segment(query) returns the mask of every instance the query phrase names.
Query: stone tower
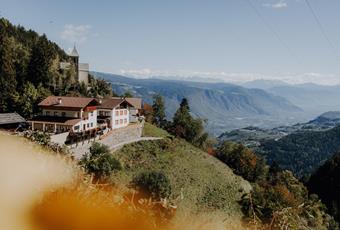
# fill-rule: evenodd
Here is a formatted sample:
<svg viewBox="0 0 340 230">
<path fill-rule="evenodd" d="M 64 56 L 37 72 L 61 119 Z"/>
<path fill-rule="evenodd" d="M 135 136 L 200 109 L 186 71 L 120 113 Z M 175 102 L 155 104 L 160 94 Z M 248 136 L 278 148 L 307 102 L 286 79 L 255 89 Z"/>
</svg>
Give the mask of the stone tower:
<svg viewBox="0 0 340 230">
<path fill-rule="evenodd" d="M 77 51 L 75 44 L 74 47 L 72 51 L 69 56 L 70 56 L 75 66 L 76 73 L 77 79 L 78 81 L 79 79 L 79 55 Z"/>
</svg>

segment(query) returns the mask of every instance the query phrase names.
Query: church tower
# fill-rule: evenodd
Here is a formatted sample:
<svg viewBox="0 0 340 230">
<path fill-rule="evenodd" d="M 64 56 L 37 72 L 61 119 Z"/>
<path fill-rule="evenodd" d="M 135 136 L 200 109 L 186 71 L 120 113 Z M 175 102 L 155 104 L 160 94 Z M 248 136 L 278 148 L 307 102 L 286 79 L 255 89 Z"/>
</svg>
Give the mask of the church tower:
<svg viewBox="0 0 340 230">
<path fill-rule="evenodd" d="M 78 81 L 79 79 L 79 55 L 77 51 L 75 44 L 74 47 L 72 51 L 69 56 L 70 56 L 75 66 L 76 73 L 77 79 Z"/>
</svg>

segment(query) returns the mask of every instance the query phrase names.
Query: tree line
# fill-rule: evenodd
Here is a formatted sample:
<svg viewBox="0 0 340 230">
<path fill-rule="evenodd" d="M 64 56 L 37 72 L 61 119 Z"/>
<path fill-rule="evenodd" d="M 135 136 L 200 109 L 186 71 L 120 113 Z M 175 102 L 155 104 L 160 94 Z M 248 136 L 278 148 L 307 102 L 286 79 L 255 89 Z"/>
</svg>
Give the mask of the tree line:
<svg viewBox="0 0 340 230">
<path fill-rule="evenodd" d="M 80 84 L 76 78 L 76 72 L 75 67 L 66 53 L 55 43 L 49 40 L 45 34 L 41 35 L 32 30 L 27 30 L 21 26 L 14 26 L 9 21 L 4 18 L 0 18 L 0 94 L 0 112 L 17 112 L 25 117 L 30 117 L 39 112 L 37 104 L 43 99 L 49 95 L 94 96 L 92 97 L 112 95 L 111 87 L 106 81 L 90 77 L 89 88 L 84 84 Z M 66 70 L 60 70 L 60 62 L 68 62 L 72 65 Z"/>
<path fill-rule="evenodd" d="M 212 141 L 209 137 L 208 133 L 204 129 L 204 122 L 206 121 L 200 118 L 195 118 L 191 115 L 189 103 L 187 99 L 183 98 L 178 109 L 177 110 L 174 115 L 172 121 L 166 120 L 164 101 L 160 94 L 155 94 L 153 100 L 151 122 L 158 127 L 168 131 L 170 133 L 177 137 L 182 138 L 197 147 L 199 147 L 205 150 L 210 147 Z"/>
<path fill-rule="evenodd" d="M 250 182 L 253 188 L 250 192 L 243 195 L 240 201 L 241 208 L 245 216 L 245 219 L 248 223 L 247 227 L 252 227 L 256 226 L 256 229 L 340 229 L 333 217 L 326 213 L 326 209 L 320 200 L 317 195 L 310 193 L 305 185 L 298 180 L 290 171 L 282 169 L 275 163 L 270 166 L 266 165 L 265 161 L 249 149 L 240 144 L 225 141 L 218 146 L 215 151 L 215 156 L 230 167 L 236 174 L 241 176 Z M 325 184 L 328 180 L 323 177 L 324 185 L 322 188 L 326 188 Z M 324 197 L 320 196 L 322 201 Z"/>
</svg>

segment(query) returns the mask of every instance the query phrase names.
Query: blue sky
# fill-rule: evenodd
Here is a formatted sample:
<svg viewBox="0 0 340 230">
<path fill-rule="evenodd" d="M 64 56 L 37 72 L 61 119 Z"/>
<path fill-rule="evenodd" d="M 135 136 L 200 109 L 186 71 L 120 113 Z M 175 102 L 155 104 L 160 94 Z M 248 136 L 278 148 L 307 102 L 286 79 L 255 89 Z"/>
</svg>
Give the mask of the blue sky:
<svg viewBox="0 0 340 230">
<path fill-rule="evenodd" d="M 76 41 L 82 62 L 89 62 L 92 70 L 144 77 L 154 75 L 201 76 L 207 78 L 217 78 L 229 81 L 243 81 L 259 78 L 278 79 L 294 82 L 305 82 L 310 81 L 325 84 L 340 83 L 340 0 L 308 0 L 321 24 L 320 28 L 304 0 L 142 0 L 80 1 L 0 0 L 0 14 L 12 22 L 35 30 L 40 33 L 46 33 L 49 38 L 68 51 Z"/>
</svg>

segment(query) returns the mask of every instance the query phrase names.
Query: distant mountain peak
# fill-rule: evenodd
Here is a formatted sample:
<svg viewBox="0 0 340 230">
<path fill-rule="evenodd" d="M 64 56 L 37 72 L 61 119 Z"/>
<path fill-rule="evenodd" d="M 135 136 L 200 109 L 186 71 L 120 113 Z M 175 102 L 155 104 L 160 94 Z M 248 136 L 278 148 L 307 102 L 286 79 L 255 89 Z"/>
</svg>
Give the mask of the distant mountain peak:
<svg viewBox="0 0 340 230">
<path fill-rule="evenodd" d="M 260 79 L 256 79 L 258 80 L 249 81 L 242 84 L 240 84 L 244 87 L 248 88 L 252 88 L 265 89 L 263 90 L 269 89 L 275 87 L 282 86 L 286 86 L 291 85 L 283 81 L 279 80 L 272 80 Z"/>
<path fill-rule="evenodd" d="M 340 111 L 328 111 L 330 112 L 326 112 L 320 115 L 319 117 L 325 118 L 331 120 L 340 119 Z"/>
</svg>

